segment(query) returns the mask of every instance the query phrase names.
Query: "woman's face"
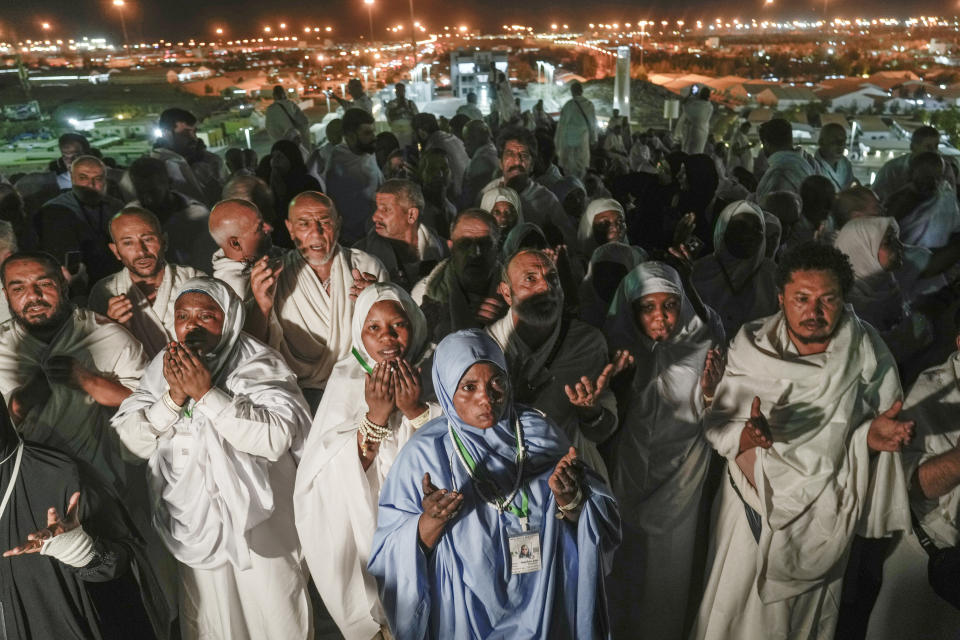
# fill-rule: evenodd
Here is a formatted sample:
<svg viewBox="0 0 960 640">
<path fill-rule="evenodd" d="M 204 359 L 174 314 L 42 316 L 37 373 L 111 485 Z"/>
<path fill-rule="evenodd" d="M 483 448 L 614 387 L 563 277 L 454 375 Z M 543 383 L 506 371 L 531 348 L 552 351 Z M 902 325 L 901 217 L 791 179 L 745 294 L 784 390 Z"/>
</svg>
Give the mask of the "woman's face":
<svg viewBox="0 0 960 640">
<path fill-rule="evenodd" d="M 291 162 L 281 150 L 275 150 L 271 153 L 271 157 L 270 161 L 272 170 L 277 172 L 281 175 L 287 174 L 291 169 Z"/>
<path fill-rule="evenodd" d="M 364 347 L 369 355 L 377 362 L 397 360 L 405 357 L 412 337 L 412 328 L 409 320 L 401 305 L 397 301 L 385 300 L 374 304 L 368 313 L 363 325 L 362 338 Z"/>
<path fill-rule="evenodd" d="M 621 240 L 623 238 L 626 227 L 624 216 L 618 211 L 612 210 L 599 213 L 593 218 L 592 229 L 595 241 L 598 245 Z"/>
<path fill-rule="evenodd" d="M 517 224 L 518 218 L 516 211 L 511 203 L 504 201 L 498 201 L 492 208 L 491 213 L 496 220 L 502 236 L 504 236 Z"/>
<path fill-rule="evenodd" d="M 904 255 L 904 247 L 898 236 L 897 232 L 892 226 L 887 228 L 879 248 L 877 258 L 882 268 L 886 271 L 894 271 L 898 269 L 903 265 Z"/>
<path fill-rule="evenodd" d="M 657 342 L 662 342 L 670 339 L 676 331 L 681 307 L 681 299 L 677 294 L 661 292 L 647 295 L 634 302 L 633 307 L 636 323 L 649 338 Z"/>
<path fill-rule="evenodd" d="M 470 367 L 461 378 L 452 399 L 456 411 L 461 420 L 474 428 L 485 429 L 492 427 L 498 422 L 505 408 L 509 384 L 506 374 L 494 364 L 487 362 L 478 362 Z"/>
</svg>

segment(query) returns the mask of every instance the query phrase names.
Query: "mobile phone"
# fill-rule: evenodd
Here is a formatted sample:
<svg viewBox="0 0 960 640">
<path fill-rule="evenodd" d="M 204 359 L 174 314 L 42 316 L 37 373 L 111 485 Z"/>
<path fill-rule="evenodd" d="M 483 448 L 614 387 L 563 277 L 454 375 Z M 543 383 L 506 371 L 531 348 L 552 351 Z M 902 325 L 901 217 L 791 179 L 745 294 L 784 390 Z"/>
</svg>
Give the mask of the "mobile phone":
<svg viewBox="0 0 960 640">
<path fill-rule="evenodd" d="M 703 246 L 703 242 L 696 235 L 691 235 L 683 242 L 683 246 L 691 256 L 695 256 L 700 250 Z"/>
<path fill-rule="evenodd" d="M 68 251 L 65 253 L 64 266 L 71 275 L 74 275 L 78 273 L 80 269 L 82 260 L 82 254 L 78 251 Z"/>
</svg>

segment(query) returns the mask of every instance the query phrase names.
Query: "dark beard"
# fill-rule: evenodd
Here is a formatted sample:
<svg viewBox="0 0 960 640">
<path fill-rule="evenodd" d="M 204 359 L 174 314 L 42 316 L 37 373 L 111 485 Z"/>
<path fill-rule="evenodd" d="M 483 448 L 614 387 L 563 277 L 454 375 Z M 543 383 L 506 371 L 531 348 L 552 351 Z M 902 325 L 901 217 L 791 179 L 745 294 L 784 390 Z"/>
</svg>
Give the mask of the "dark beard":
<svg viewBox="0 0 960 640">
<path fill-rule="evenodd" d="M 50 317 L 45 320 L 32 323 L 26 320 L 22 315 L 15 313 L 11 310 L 11 314 L 19 325 L 27 332 L 38 337 L 42 337 L 47 335 L 59 328 L 72 310 L 72 304 L 62 301 L 60 305 Z"/>
<path fill-rule="evenodd" d="M 513 310 L 519 320 L 525 324 L 540 327 L 550 327 L 559 319 L 562 308 L 563 292 L 544 292 L 519 301 L 514 305 Z"/>
</svg>

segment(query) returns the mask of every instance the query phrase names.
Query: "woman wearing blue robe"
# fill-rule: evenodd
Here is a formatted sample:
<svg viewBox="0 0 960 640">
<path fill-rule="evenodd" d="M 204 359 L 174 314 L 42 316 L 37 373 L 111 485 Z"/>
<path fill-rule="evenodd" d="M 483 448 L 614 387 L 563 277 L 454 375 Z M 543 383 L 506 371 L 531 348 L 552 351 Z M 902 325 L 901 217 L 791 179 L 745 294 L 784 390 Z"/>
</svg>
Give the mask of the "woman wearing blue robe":
<svg viewBox="0 0 960 640">
<path fill-rule="evenodd" d="M 602 582 L 620 538 L 620 517 L 613 495 L 597 474 L 579 462 L 565 435 L 538 411 L 512 404 L 504 354 L 494 341 L 478 329 L 449 334 L 436 349 L 432 379 L 444 415 L 421 428 L 401 450 L 381 491 L 377 527 L 368 571 L 375 576 L 390 627 L 397 640 L 492 638 L 609 638 Z"/>
</svg>

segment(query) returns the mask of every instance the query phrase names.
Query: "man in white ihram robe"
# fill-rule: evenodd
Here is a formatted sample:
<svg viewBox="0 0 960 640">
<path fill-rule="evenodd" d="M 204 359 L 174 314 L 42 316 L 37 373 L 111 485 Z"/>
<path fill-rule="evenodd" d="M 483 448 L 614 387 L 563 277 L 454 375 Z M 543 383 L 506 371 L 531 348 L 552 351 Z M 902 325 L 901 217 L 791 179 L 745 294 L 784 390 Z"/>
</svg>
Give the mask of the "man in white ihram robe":
<svg viewBox="0 0 960 640">
<path fill-rule="evenodd" d="M 175 359 L 167 348 L 150 361 L 138 390 L 122 404 L 112 423 L 124 444 L 134 455 L 146 460 L 154 508 L 154 525 L 170 552 L 180 563 L 181 595 L 181 630 L 185 640 L 305 640 L 313 636 L 309 599 L 294 519 L 292 499 L 297 463 L 310 423 L 308 409 L 293 374 L 278 353 L 241 331 L 244 319 L 243 303 L 227 285 L 209 277 L 190 279 L 177 294 L 177 307 L 189 316 L 178 328 Z M 185 382 L 178 392 L 168 380 L 190 360 L 209 371 L 207 390 L 194 399 Z M 219 336 L 204 317 L 218 309 L 222 312 Z M 185 400 L 174 399 L 180 391 L 187 395 Z"/>
<path fill-rule="evenodd" d="M 591 149 L 597 142 L 598 137 L 595 110 L 591 101 L 584 97 L 582 85 L 575 81 L 570 85 L 571 99 L 562 107 L 555 135 L 555 143 L 559 164 L 566 174 L 582 179 L 589 167 Z"/>
<path fill-rule="evenodd" d="M 895 421 L 901 392 L 894 360 L 874 329 L 860 322 L 850 307 L 844 307 L 839 285 L 834 291 L 802 278 L 833 273 L 816 257 L 793 262 L 780 304 L 787 310 L 744 325 L 729 350 L 726 371 L 703 422 L 707 438 L 727 462 L 714 512 L 714 525 L 708 560 L 712 565 L 692 638 L 744 640 L 803 639 L 829 640 L 834 637 L 844 573 L 853 536 L 882 537 L 910 528 L 905 480 L 897 448 L 908 439 L 912 424 Z M 811 248 L 805 244 L 806 254 L 837 252 L 833 247 Z M 799 309 L 805 304 L 817 309 L 812 315 Z M 826 318 L 822 305 L 832 306 Z M 816 332 L 803 323 L 817 323 Z"/>
</svg>

